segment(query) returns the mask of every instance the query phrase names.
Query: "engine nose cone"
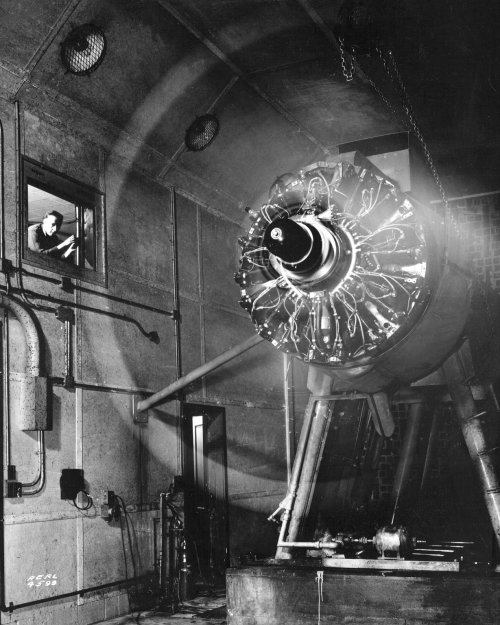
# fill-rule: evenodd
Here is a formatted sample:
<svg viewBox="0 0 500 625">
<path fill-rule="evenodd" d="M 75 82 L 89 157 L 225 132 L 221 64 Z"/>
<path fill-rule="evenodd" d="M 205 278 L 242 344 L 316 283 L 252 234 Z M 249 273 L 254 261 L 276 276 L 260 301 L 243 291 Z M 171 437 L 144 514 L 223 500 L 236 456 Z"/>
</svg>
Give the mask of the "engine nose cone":
<svg viewBox="0 0 500 625">
<path fill-rule="evenodd" d="M 274 255 L 287 264 L 297 266 L 302 263 L 309 264 L 314 261 L 314 257 L 321 253 L 320 242 L 316 241 L 316 246 L 313 233 L 306 225 L 295 221 L 291 219 L 281 219 L 276 222 L 269 225 L 264 234 L 263 245 Z"/>
</svg>

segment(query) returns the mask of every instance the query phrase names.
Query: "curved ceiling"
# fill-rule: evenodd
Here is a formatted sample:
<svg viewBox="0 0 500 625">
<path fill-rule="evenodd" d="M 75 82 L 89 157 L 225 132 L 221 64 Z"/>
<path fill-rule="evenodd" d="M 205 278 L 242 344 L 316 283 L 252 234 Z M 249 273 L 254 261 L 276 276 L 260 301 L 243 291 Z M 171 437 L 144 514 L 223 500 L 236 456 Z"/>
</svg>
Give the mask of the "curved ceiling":
<svg viewBox="0 0 500 625">
<path fill-rule="evenodd" d="M 120 139 L 115 149 L 130 149 L 130 141 L 158 180 L 187 187 L 225 212 L 260 200 L 276 176 L 337 153 L 339 144 L 404 130 L 408 122 L 394 75 L 392 79 L 375 51 L 358 50 L 354 79 L 347 81 L 338 42 L 339 10 L 347 1 L 369 12 L 377 6 L 376 19 L 369 28 L 392 52 L 414 116 L 449 196 L 497 190 L 496 172 L 500 163 L 500 47 L 498 43 L 499 11 L 494 1 L 420 0 L 208 0 L 30 0 L 7 1 L 0 7 L 0 85 L 4 98 L 44 106 L 43 101 L 71 110 L 76 126 L 96 122 Z M 88 78 L 65 73 L 60 60 L 60 44 L 76 25 L 90 22 L 99 26 L 107 36 L 107 57 Z M 199 153 L 184 150 L 184 132 L 196 117 L 207 112 L 215 112 L 221 123 L 220 133 L 210 147 Z"/>
</svg>

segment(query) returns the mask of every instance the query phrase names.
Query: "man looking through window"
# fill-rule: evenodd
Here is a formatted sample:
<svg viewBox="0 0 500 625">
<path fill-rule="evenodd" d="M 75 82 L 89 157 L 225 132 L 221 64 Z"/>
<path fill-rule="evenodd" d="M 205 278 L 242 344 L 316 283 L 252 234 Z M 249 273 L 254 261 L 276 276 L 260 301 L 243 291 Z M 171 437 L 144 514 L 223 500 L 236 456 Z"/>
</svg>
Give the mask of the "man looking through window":
<svg viewBox="0 0 500 625">
<path fill-rule="evenodd" d="M 66 259 L 76 250 L 75 236 L 72 235 L 61 241 L 56 233 L 60 230 L 63 220 L 63 216 L 57 211 L 50 211 L 44 216 L 41 224 L 34 224 L 28 228 L 28 245 L 29 249 L 47 256 Z"/>
</svg>

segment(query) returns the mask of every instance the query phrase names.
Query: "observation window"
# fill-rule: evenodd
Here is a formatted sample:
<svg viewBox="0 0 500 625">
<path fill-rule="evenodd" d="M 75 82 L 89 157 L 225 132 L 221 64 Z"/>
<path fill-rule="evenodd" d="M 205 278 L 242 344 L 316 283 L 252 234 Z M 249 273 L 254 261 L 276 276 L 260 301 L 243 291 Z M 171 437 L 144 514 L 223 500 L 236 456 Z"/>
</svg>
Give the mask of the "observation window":
<svg viewBox="0 0 500 625">
<path fill-rule="evenodd" d="M 22 213 L 23 249 L 23 260 L 32 265 L 40 267 L 59 274 L 106 286 L 104 196 L 101 192 L 25 157 L 23 161 L 23 209 Z"/>
</svg>

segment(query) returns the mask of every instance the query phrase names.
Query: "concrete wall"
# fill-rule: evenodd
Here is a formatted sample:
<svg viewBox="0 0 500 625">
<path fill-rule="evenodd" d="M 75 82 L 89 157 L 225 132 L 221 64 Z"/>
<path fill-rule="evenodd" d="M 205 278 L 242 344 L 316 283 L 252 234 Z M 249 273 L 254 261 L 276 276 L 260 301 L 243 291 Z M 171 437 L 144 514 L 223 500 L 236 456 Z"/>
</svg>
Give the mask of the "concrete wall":
<svg viewBox="0 0 500 625">
<path fill-rule="evenodd" d="M 60 384 L 64 369 L 64 324 L 55 317 L 54 304 L 32 296 L 28 305 L 42 330 L 45 374 L 49 377 L 50 429 L 45 433 L 46 483 L 39 494 L 5 500 L 5 600 L 7 604 L 41 603 L 2 614 L 0 622 L 48 624 L 88 623 L 120 614 L 129 609 L 125 588 L 116 587 L 58 600 L 59 595 L 140 576 L 147 587 L 155 565 L 154 541 L 159 495 L 181 470 L 177 435 L 179 404 L 173 400 L 149 412 L 148 423 L 134 423 L 132 413 L 133 395 L 158 390 L 177 378 L 173 318 L 152 309 L 172 311 L 171 183 L 153 181 L 148 169 L 152 162 L 130 147 L 130 137 L 114 135 L 104 124 L 81 124 L 71 110 L 48 105 L 42 96 L 20 102 L 21 153 L 91 186 L 105 193 L 108 272 L 108 288 L 75 281 L 75 294 L 63 292 L 57 283 L 58 275 L 23 263 L 30 275 L 23 278 L 24 289 L 77 306 L 73 329 L 73 369 L 77 386 L 67 389 Z M 249 550 L 273 549 L 274 531 L 265 520 L 286 492 L 286 474 L 281 355 L 267 344 L 262 344 L 187 389 L 186 401 L 226 406 L 231 547 L 234 557 Z M 238 259 L 237 240 L 243 213 L 222 211 L 185 188 L 174 189 L 177 202 L 182 366 L 185 373 L 253 334 L 247 314 L 238 306 L 239 292 L 233 278 Z M 18 275 L 18 210 L 15 109 L 11 102 L 0 101 L 0 118 L 4 127 L 5 253 L 17 270 L 12 277 L 13 296 L 20 298 Z M 8 429 L 10 463 L 16 465 L 17 479 L 26 483 L 35 477 L 38 465 L 36 433 L 17 429 L 18 399 L 11 394 L 10 414 L 3 425 Z M 82 468 L 95 507 L 84 513 L 60 497 L 59 479 L 64 468 Z M 118 520 L 109 524 L 100 516 L 101 492 L 112 489 L 127 504 L 131 535 L 130 541 Z M 22 329 L 14 317 L 8 316 L 10 370 L 22 372 L 25 358 L 25 343 Z M 147 331 L 157 331 L 160 344 L 149 341 L 133 322 L 113 317 L 105 313 L 131 317 Z M 41 575 L 42 585 L 29 582 Z M 53 310 L 38 309 L 40 303 Z"/>
</svg>

